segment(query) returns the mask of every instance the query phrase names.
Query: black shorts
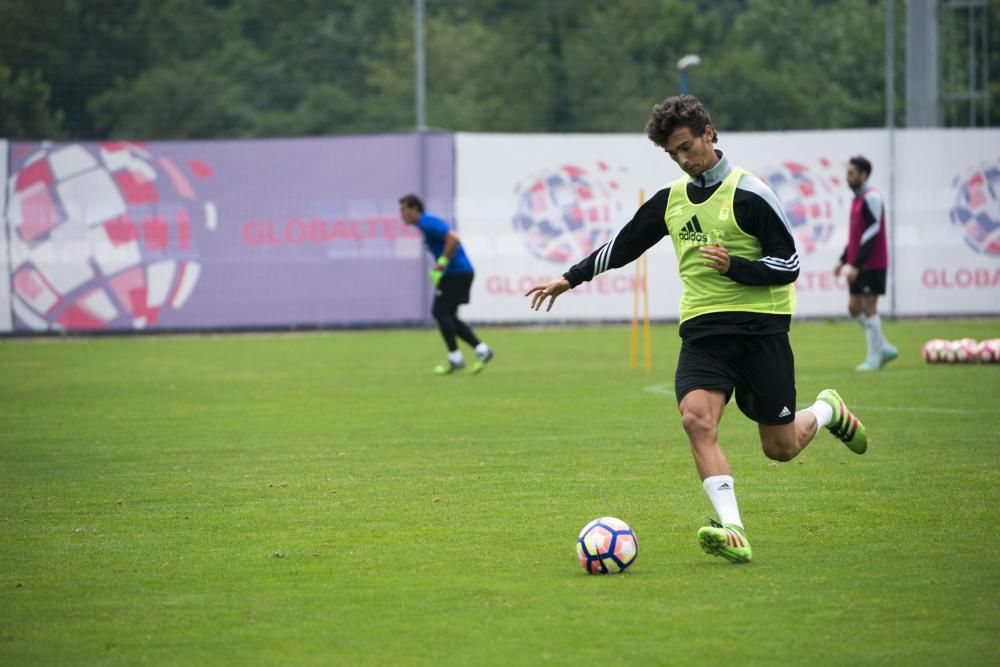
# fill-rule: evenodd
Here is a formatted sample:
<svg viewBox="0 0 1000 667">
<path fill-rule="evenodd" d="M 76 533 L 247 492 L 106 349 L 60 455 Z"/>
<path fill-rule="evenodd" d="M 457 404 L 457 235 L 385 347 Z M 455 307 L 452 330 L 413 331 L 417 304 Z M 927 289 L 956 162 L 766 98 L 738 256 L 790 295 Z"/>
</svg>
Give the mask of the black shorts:
<svg viewBox="0 0 1000 667">
<path fill-rule="evenodd" d="M 679 404 L 687 393 L 695 389 L 712 389 L 725 391 L 727 403 L 735 391 L 737 404 L 742 413 L 757 423 L 770 425 L 785 424 L 794 420 L 796 397 L 794 377 L 794 360 L 787 333 L 770 335 L 718 335 L 682 341 L 675 377 L 675 393 Z"/>
<path fill-rule="evenodd" d="M 861 270 L 853 283 L 849 285 L 849 293 L 852 295 L 884 295 L 886 283 L 886 269 L 873 269 L 871 270 Z"/>
<path fill-rule="evenodd" d="M 474 276 L 472 272 L 444 274 L 436 287 L 434 300 L 436 305 L 451 307 L 469 303 L 471 287 Z"/>
</svg>

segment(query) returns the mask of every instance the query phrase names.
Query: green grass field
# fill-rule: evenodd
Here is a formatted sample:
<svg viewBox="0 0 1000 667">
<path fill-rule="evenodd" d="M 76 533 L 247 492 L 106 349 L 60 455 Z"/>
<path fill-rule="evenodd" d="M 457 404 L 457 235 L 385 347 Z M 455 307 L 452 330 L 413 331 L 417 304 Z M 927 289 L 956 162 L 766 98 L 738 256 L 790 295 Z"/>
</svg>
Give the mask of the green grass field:
<svg viewBox="0 0 1000 667">
<path fill-rule="evenodd" d="M 428 371 L 444 354 L 435 330 L 298 334 L 0 341 L 0 665 L 519 665 L 523 664 L 944 665 L 995 664 L 1000 650 L 1000 567 L 996 560 L 1000 506 L 1000 366 L 926 366 L 918 353 L 927 338 L 1000 337 L 1000 321 L 890 322 L 886 329 L 901 358 L 881 373 L 861 376 L 852 370 L 863 355 L 863 333 L 851 322 L 794 325 L 800 408 L 826 386 L 835 386 L 868 426 L 871 448 L 859 458 L 824 431 L 793 463 L 772 463 L 761 454 L 755 428 L 730 404 L 721 431 L 754 550 L 754 564 L 735 567 L 700 552 L 694 533 L 712 511 L 695 472 L 670 390 L 679 342 L 673 324 L 653 328 L 654 372 L 629 371 L 626 327 L 489 329 L 480 332 L 498 351 L 493 364 L 480 376 L 435 377 Z M 588 577 L 575 559 L 575 537 L 585 522 L 606 514 L 629 521 L 639 538 L 639 559 L 625 576 Z"/>
</svg>

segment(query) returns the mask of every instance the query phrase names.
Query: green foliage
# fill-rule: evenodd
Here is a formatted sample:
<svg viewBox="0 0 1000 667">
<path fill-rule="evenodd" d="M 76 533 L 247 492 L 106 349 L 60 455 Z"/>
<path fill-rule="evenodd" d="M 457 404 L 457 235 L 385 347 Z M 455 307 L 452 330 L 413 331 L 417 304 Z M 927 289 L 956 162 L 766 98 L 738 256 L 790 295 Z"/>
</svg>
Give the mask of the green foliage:
<svg viewBox="0 0 1000 667">
<path fill-rule="evenodd" d="M 705 58 L 705 67 L 695 71 L 706 91 L 706 102 L 714 112 L 719 128 L 736 130 L 779 130 L 879 126 L 884 123 L 884 34 L 885 18 L 883 5 L 853 2 L 849 10 L 841 3 L 818 4 L 807 0 L 750 1 L 747 10 L 736 17 L 731 33 L 716 44 L 722 48 L 726 42 L 748 45 L 741 49 L 724 48 Z"/>
<path fill-rule="evenodd" d="M 870 127 L 884 124 L 885 2 L 848 0 L 731 0 L 695 3 L 684 0 L 613 0 L 599 4 L 550 0 L 426 1 L 425 29 L 427 125 L 435 129 L 508 132 L 641 132 L 651 105 L 678 90 L 677 60 L 687 53 L 699 53 L 703 63 L 690 71 L 690 91 L 704 99 L 722 131 Z M 299 0 L 293 4 L 263 0 L 86 0 L 0 0 L 0 136 L 181 138 L 288 136 L 412 130 L 416 125 L 413 4 L 396 0 Z M 905 118 L 902 68 L 905 3 L 897 3 L 897 114 Z M 1000 10 L 990 12 L 990 43 L 999 43 Z M 991 81 L 992 108 L 1000 108 L 1000 89 Z M 992 71 L 1000 71 L 994 48 Z"/>
<path fill-rule="evenodd" d="M 756 428 L 730 404 L 720 431 L 754 549 L 754 564 L 740 568 L 702 554 L 694 535 L 711 508 L 698 480 L 670 389 L 678 345 L 675 324 L 653 327 L 653 373 L 627 371 L 629 331 L 624 327 L 480 330 L 498 354 L 483 374 L 436 377 L 430 371 L 445 353 L 436 330 L 252 336 L 164 336 L 0 341 L 0 665 L 378 665 L 691 664 L 786 665 L 974 665 L 994 663 L 1000 620 L 1000 568 L 994 556 L 1000 453 L 997 445 L 1000 366 L 929 366 L 920 359 L 919 346 L 930 337 L 995 336 L 997 321 L 887 322 L 902 356 L 880 374 L 858 374 L 852 368 L 864 353 L 863 334 L 853 322 L 794 324 L 793 332 L 800 406 L 826 386 L 835 386 L 866 423 L 872 446 L 859 458 L 824 431 L 795 461 L 780 465 L 762 456 Z M 577 564 L 573 540 L 586 521 L 607 514 L 621 516 L 639 535 L 639 557 L 628 574 L 604 578 L 587 576 Z"/>
<path fill-rule="evenodd" d="M 39 71 L 22 71 L 15 77 L 9 66 L 0 63 L 0 136 L 30 137 L 56 139 L 62 136 L 63 115 L 61 111 L 50 109 L 51 90 Z"/>
<path fill-rule="evenodd" d="M 38 0 L 31 2 L 16 0 L 0 0 L 0 63 L 9 68 L 15 81 L 38 72 L 51 94 L 46 101 L 47 112 L 43 114 L 61 126 L 60 134 L 75 137 L 94 137 L 103 135 L 96 120 L 87 110 L 88 100 L 113 85 L 116 80 L 136 77 L 149 65 L 143 47 L 146 36 L 155 33 L 155 27 L 147 28 L 132 22 L 141 0 Z M 15 138 L 26 136 L 16 132 L 16 127 L 31 127 L 36 121 L 15 110 L 19 117 L 0 126 L 0 136 Z"/>
<path fill-rule="evenodd" d="M 709 28 L 716 19 L 711 14 L 699 12 L 694 3 L 679 4 L 630 2 L 620 6 L 610 4 L 597 7 L 585 17 L 578 29 L 568 36 L 565 62 L 574 120 L 578 130 L 606 132 L 641 132 L 653 105 L 678 90 L 678 74 L 674 62 L 685 53 L 699 50 L 694 36 Z"/>
</svg>

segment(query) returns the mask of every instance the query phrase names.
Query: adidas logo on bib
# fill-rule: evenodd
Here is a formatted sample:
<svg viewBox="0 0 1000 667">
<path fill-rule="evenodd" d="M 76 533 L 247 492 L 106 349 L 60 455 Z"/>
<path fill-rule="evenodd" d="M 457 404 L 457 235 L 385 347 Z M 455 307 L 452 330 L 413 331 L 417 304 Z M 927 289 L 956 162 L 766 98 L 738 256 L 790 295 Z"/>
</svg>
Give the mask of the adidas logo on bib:
<svg viewBox="0 0 1000 667">
<path fill-rule="evenodd" d="M 678 234 L 678 238 L 682 241 L 699 244 L 705 244 L 709 242 L 709 238 L 707 234 L 703 232 L 701 225 L 696 216 L 692 217 L 681 230 Z"/>
</svg>

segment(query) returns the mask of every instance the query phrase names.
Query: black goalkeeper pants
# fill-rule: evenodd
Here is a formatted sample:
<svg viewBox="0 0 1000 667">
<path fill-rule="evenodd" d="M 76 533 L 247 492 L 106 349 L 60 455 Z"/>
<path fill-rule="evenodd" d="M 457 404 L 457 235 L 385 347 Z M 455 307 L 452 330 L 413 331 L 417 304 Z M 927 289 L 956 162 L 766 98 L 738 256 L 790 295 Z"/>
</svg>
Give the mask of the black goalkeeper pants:
<svg viewBox="0 0 1000 667">
<path fill-rule="evenodd" d="M 480 342 L 471 327 L 457 317 L 458 306 L 469 302 L 470 293 L 474 273 L 454 273 L 444 275 L 439 282 L 435 292 L 435 296 L 432 306 L 432 314 L 438 324 L 442 336 L 449 351 L 458 350 L 456 336 L 473 347 L 477 346 Z"/>
</svg>

